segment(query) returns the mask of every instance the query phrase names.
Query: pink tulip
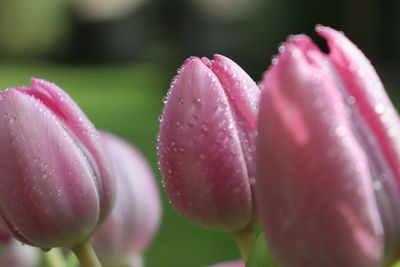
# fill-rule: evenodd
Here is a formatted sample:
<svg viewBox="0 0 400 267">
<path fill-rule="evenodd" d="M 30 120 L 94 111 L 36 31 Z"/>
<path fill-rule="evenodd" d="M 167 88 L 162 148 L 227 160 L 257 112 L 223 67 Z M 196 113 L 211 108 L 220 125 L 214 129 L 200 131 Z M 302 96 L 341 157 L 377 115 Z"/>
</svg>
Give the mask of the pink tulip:
<svg viewBox="0 0 400 267">
<path fill-rule="evenodd" d="M 400 122 L 396 111 L 390 101 L 374 69 L 362 53 L 341 33 L 327 27 L 318 26 L 316 31 L 328 41 L 329 53 L 325 55 L 306 35 L 293 36 L 280 48 L 281 52 L 264 76 L 258 127 L 259 135 L 257 142 L 257 196 L 261 218 L 271 251 L 281 266 L 295 267 L 312 266 L 371 267 L 386 266 L 398 258 L 400 246 L 400 197 L 399 190 L 400 168 Z"/>
<path fill-rule="evenodd" d="M 245 265 L 242 260 L 236 260 L 238 261 L 234 261 L 224 262 L 213 265 L 207 266 L 210 267 L 245 267 Z"/>
<path fill-rule="evenodd" d="M 112 165 L 115 170 L 117 183 L 117 194 L 115 206 L 110 216 L 93 237 L 93 245 L 101 261 L 104 266 L 125 266 L 132 265 L 134 260 L 138 259 L 148 246 L 159 226 L 161 211 L 159 194 L 152 171 L 144 157 L 132 146 L 123 140 L 111 134 L 105 133 L 100 133 Z"/>
<path fill-rule="evenodd" d="M 113 180 L 105 158 L 99 134 L 85 115 L 67 94 L 55 85 L 44 80 L 32 79 L 32 86 L 9 89 L 0 94 L 0 219 L 13 236 L 23 242 L 44 248 L 63 246 L 72 247 L 87 239 L 99 224 L 105 219 L 112 207 L 114 193 Z"/>
<path fill-rule="evenodd" d="M 241 230 L 255 218 L 252 189 L 254 181 L 255 164 L 253 163 L 256 123 L 256 116 L 258 109 L 259 89 L 253 81 L 241 68 L 228 58 L 216 54 L 213 60 L 194 58 L 189 58 L 183 65 L 174 79 L 169 90 L 161 121 L 158 145 L 159 161 L 164 183 L 171 202 L 181 215 L 193 223 L 218 230 L 227 231 Z"/>
</svg>

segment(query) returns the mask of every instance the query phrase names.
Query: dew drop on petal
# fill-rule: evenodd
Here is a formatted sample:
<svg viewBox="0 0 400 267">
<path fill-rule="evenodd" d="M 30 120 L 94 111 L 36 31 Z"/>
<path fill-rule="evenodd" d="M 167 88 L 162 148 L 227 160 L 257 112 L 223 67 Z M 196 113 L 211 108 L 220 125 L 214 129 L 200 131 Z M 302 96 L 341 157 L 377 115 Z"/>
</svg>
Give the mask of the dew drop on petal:
<svg viewBox="0 0 400 267">
<path fill-rule="evenodd" d="M 282 44 L 278 47 L 278 49 L 279 53 L 283 53 L 286 49 L 286 44 L 284 43 Z"/>
<path fill-rule="evenodd" d="M 374 109 L 377 114 L 382 114 L 385 110 L 385 106 L 382 104 L 377 104 Z"/>
<path fill-rule="evenodd" d="M 373 184 L 374 189 L 377 191 L 382 189 L 382 182 L 378 181 L 374 181 Z"/>
<path fill-rule="evenodd" d="M 356 99 L 352 96 L 349 96 L 347 99 L 347 103 L 351 105 L 355 104 L 356 103 Z"/>
</svg>

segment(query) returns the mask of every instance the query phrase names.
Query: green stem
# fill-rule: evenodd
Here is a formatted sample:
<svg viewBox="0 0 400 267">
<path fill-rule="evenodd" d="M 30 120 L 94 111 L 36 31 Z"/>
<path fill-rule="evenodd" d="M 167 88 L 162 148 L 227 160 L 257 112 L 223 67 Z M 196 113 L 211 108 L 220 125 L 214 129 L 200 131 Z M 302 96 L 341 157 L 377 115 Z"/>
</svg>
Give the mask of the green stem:
<svg viewBox="0 0 400 267">
<path fill-rule="evenodd" d="M 47 252 L 43 252 L 43 259 L 45 263 L 46 266 L 53 267 L 65 267 L 65 260 L 60 249 L 58 248 L 52 248 L 51 250 Z"/>
<path fill-rule="evenodd" d="M 89 239 L 78 245 L 73 248 L 72 249 L 72 250 L 78 259 L 81 267 L 101 267 L 101 265 L 92 247 Z"/>
<path fill-rule="evenodd" d="M 256 236 L 253 227 L 248 227 L 244 229 L 233 233 L 235 237 L 241 256 L 244 262 L 246 262 L 251 253 L 254 244 L 255 244 L 256 240 Z"/>
</svg>

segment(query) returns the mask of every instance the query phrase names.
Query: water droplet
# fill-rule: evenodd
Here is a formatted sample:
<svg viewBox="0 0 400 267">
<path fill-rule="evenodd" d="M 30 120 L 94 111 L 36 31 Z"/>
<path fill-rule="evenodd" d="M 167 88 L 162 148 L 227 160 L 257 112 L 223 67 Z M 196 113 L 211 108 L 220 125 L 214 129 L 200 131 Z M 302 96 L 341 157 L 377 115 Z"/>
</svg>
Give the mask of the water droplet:
<svg viewBox="0 0 400 267">
<path fill-rule="evenodd" d="M 201 130 L 204 134 L 208 134 L 209 132 L 209 131 L 208 127 L 205 126 L 201 128 Z"/>
<path fill-rule="evenodd" d="M 199 98 L 194 98 L 193 100 L 192 98 L 192 103 L 198 106 L 202 105 L 201 104 L 201 99 Z"/>
<path fill-rule="evenodd" d="M 321 24 L 317 24 L 315 27 L 315 31 L 318 32 L 322 29 L 323 26 Z"/>
<path fill-rule="evenodd" d="M 363 163 L 357 163 L 355 167 L 355 168 L 357 172 L 362 172 L 364 170 L 365 166 Z"/>
<path fill-rule="evenodd" d="M 175 84 L 177 80 L 177 79 L 178 78 L 174 77 L 171 82 L 170 84 L 170 88 L 172 88 Z"/>
<path fill-rule="evenodd" d="M 168 98 L 169 97 L 166 96 L 162 97 L 162 101 L 165 105 L 167 103 L 168 99 Z"/>
<path fill-rule="evenodd" d="M 161 122 L 163 121 L 163 115 L 162 114 L 158 116 L 158 121 Z"/>
<path fill-rule="evenodd" d="M 286 49 L 286 44 L 284 43 L 282 44 L 278 47 L 278 49 L 279 53 L 283 53 Z"/>
<path fill-rule="evenodd" d="M 382 182 L 378 181 L 374 181 L 373 184 L 374 189 L 377 191 L 381 190 L 382 188 Z"/>
<path fill-rule="evenodd" d="M 190 128 L 193 128 L 195 125 L 193 122 L 189 121 L 187 123 Z"/>
<path fill-rule="evenodd" d="M 385 111 L 385 106 L 382 104 L 377 104 L 374 109 L 376 113 L 381 114 Z"/>
<path fill-rule="evenodd" d="M 395 137 L 397 134 L 397 132 L 395 128 L 394 127 L 390 127 L 392 128 L 389 128 L 388 133 L 389 137 Z"/>
<path fill-rule="evenodd" d="M 273 58 L 272 56 L 271 64 L 276 65 L 278 63 L 278 59 L 275 55 Z"/>
<path fill-rule="evenodd" d="M 336 126 L 335 133 L 336 135 L 340 137 L 344 136 L 345 134 L 346 136 L 347 131 L 346 127 L 342 125 L 341 125 L 337 127 Z"/>
<path fill-rule="evenodd" d="M 347 103 L 351 105 L 355 104 L 356 103 L 356 99 L 352 96 L 349 96 L 347 99 Z"/>
<path fill-rule="evenodd" d="M 14 115 L 9 115 L 9 124 L 11 124 L 15 122 L 16 120 L 16 116 Z"/>
<path fill-rule="evenodd" d="M 294 58 L 299 58 L 301 54 L 300 50 L 296 48 L 292 50 L 292 54 Z"/>
</svg>

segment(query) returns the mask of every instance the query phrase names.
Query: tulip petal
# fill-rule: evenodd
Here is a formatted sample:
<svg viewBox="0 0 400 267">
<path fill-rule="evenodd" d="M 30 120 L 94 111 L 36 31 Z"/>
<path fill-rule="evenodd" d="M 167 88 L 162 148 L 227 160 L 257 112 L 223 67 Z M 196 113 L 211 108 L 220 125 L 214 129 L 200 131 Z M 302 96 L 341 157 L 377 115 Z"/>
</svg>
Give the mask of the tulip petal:
<svg viewBox="0 0 400 267">
<path fill-rule="evenodd" d="M 398 180 L 400 180 L 400 120 L 397 112 L 390 100 L 375 70 L 363 53 L 341 33 L 330 28 L 321 26 L 316 28 L 320 35 L 327 39 L 330 51 L 329 56 L 331 62 L 335 65 L 351 95 L 354 97 L 361 112 L 376 136 L 381 148 L 382 148 L 386 157 Z"/>
<path fill-rule="evenodd" d="M 400 254 L 400 232 L 398 228 L 400 220 L 400 122 L 398 114 L 396 110 L 393 106 L 377 74 L 370 62 L 358 48 L 349 40 L 343 34 L 328 27 L 318 26 L 317 31 L 322 37 L 326 38 L 330 51 L 328 56 L 343 83 L 347 95 L 352 97 L 354 104 L 353 110 L 356 109 L 362 115 L 362 119 L 352 120 L 356 122 L 363 120 L 366 123 L 364 132 L 370 132 L 363 138 L 359 136 L 359 140 L 364 139 L 364 149 L 370 159 L 370 165 L 375 176 L 374 180 L 379 208 L 384 225 L 385 231 L 385 257 L 388 264 L 392 263 L 397 260 Z"/>
<path fill-rule="evenodd" d="M 250 180 L 255 180 L 255 162 L 254 158 L 255 148 L 255 141 L 257 117 L 254 115 L 258 113 L 258 104 L 260 97 L 260 90 L 248 74 L 233 61 L 221 55 L 215 55 L 214 60 L 210 62 L 210 68 L 217 76 L 229 100 L 230 105 L 236 124 L 238 130 L 241 143 L 246 145 L 242 147 L 244 155 L 248 168 Z"/>
<path fill-rule="evenodd" d="M 186 61 L 172 85 L 164 111 L 161 125 L 158 145 L 159 149 L 160 167 L 164 177 L 164 182 L 171 201 L 175 208 L 187 219 L 200 225 L 218 230 L 231 231 L 242 229 L 250 221 L 252 214 L 252 199 L 248 172 L 242 148 L 240 144 L 240 137 L 229 100 L 217 77 L 204 62 L 196 58 L 191 58 Z"/>
<path fill-rule="evenodd" d="M 159 226 L 161 210 L 159 195 L 152 171 L 144 158 L 133 146 L 121 139 L 109 133 L 102 132 L 101 135 L 103 141 L 111 162 L 116 172 L 117 184 L 118 193 L 113 211 L 103 225 L 98 229 L 93 237 L 93 245 L 103 264 L 107 266 L 116 266 L 134 257 L 142 254 L 148 246 Z"/>
<path fill-rule="evenodd" d="M 61 118 L 65 121 L 64 122 L 80 140 L 88 150 L 94 159 L 92 168 L 94 172 L 97 185 L 99 192 L 99 197 L 101 204 L 100 218 L 99 223 L 101 223 L 112 209 L 115 197 L 115 185 L 112 171 L 109 168 L 104 153 L 98 132 L 88 118 L 71 98 L 62 90 L 56 85 L 47 81 L 35 78 L 31 78 L 32 87 L 22 87 L 16 89 L 33 96 L 40 100 L 50 109 Z"/>
<path fill-rule="evenodd" d="M 75 245 L 92 232 L 97 223 L 99 212 L 99 199 L 96 187 L 93 180 L 93 173 L 90 161 L 67 130 L 62 121 L 36 98 L 26 95 L 15 89 L 11 89 L 1 94 L 0 117 L 0 142 L 2 146 L 0 153 L 1 182 L 0 187 L 0 209 L 2 218 L 10 228 L 10 231 L 16 232 L 30 243 L 40 247 Z"/>
<path fill-rule="evenodd" d="M 257 144 L 257 193 L 261 216 L 272 253 L 281 265 L 290 267 L 321 266 L 366 267 L 379 266 L 383 251 L 383 231 L 374 193 L 373 181 L 369 168 L 369 161 L 355 135 L 349 121 L 347 105 L 343 96 L 337 89 L 337 84 L 332 75 L 327 56 L 321 53 L 308 37 L 300 35 L 290 39 L 277 59 L 277 63 L 270 68 L 264 78 L 258 126 L 259 132 Z"/>
</svg>

